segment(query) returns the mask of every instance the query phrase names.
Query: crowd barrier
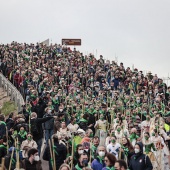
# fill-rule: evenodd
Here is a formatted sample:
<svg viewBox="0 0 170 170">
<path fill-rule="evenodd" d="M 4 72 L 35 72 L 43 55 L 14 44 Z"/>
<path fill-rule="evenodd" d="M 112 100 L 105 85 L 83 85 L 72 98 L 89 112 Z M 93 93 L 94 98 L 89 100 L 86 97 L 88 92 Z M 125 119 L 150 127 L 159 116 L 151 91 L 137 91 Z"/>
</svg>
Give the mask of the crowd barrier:
<svg viewBox="0 0 170 170">
<path fill-rule="evenodd" d="M 21 94 L 13 84 L 1 73 L 0 74 L 0 87 L 2 87 L 4 91 L 8 92 L 7 93 L 7 96 L 10 96 L 12 102 L 13 100 L 15 104 L 15 105 L 18 109 L 18 112 L 22 112 L 22 105 L 26 104 L 25 103 L 23 98 Z"/>
</svg>

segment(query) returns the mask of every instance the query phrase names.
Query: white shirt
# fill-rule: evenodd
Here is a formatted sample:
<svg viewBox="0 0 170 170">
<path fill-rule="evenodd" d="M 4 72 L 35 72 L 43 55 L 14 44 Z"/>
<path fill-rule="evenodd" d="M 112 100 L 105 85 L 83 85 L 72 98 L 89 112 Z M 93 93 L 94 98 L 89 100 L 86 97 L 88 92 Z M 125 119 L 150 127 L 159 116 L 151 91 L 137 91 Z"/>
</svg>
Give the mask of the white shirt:
<svg viewBox="0 0 170 170">
<path fill-rule="evenodd" d="M 118 158 L 118 154 L 121 146 L 119 143 L 114 144 L 114 147 L 112 143 L 110 143 L 107 147 L 107 152 L 108 152 L 112 154 L 117 158 Z"/>
</svg>

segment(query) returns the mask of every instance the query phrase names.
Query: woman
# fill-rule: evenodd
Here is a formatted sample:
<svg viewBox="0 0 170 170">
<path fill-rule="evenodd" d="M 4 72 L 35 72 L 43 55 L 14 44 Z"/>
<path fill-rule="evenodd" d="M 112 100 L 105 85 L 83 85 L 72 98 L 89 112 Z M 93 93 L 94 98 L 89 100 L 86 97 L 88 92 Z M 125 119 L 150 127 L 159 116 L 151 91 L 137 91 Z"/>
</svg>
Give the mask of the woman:
<svg viewBox="0 0 170 170">
<path fill-rule="evenodd" d="M 150 159 L 154 168 L 155 170 L 156 168 L 156 162 L 155 157 L 152 151 L 155 151 L 155 147 L 153 143 L 150 138 L 150 136 L 148 132 L 145 132 L 144 135 L 144 139 L 143 137 L 142 142 L 144 145 L 144 151 L 145 153 Z"/>
<path fill-rule="evenodd" d="M 127 137 L 123 137 L 122 140 L 122 144 L 121 149 L 122 147 L 121 152 L 122 156 L 120 157 L 123 158 L 128 164 L 131 157 L 134 153 L 134 150 L 132 145 Z"/>
<path fill-rule="evenodd" d="M 97 129 L 96 133 L 96 137 L 97 135 L 100 139 L 100 144 L 98 145 L 104 145 L 105 143 L 105 142 L 107 135 L 107 129 L 106 131 L 107 127 L 107 122 L 108 121 L 104 120 L 104 116 L 102 113 L 100 116 L 100 119 L 96 121 L 96 123 L 94 127 Z"/>
<path fill-rule="evenodd" d="M 75 166 L 78 162 L 78 161 L 80 154 L 83 154 L 84 152 L 84 150 L 82 144 L 78 144 L 76 147 L 76 152 L 75 150 L 73 163 Z"/>
<path fill-rule="evenodd" d="M 135 154 L 131 157 L 130 162 L 130 164 L 129 169 L 132 170 L 152 170 L 153 168 L 153 167 L 149 158 L 147 155 L 143 154 L 143 144 L 140 142 L 136 143 L 136 144 L 134 148 Z"/>
<path fill-rule="evenodd" d="M 20 150 L 21 148 L 22 152 L 23 158 L 27 158 L 28 157 L 28 153 L 29 149 L 33 148 L 37 149 L 37 143 L 34 141 L 31 133 L 28 133 L 27 135 L 27 139 L 22 142 Z"/>
<path fill-rule="evenodd" d="M 107 166 L 101 169 L 103 170 L 114 170 L 114 166 L 116 161 L 116 157 L 113 155 L 109 153 L 107 153 L 104 159 L 104 161 L 106 165 Z"/>
<path fill-rule="evenodd" d="M 60 136 L 61 136 L 61 140 L 65 142 L 67 140 L 72 137 L 71 136 L 71 135 L 69 130 L 67 129 L 66 124 L 67 123 L 63 122 L 61 124 L 61 128 L 60 128 L 58 132 L 57 130 L 57 135 Z"/>
</svg>

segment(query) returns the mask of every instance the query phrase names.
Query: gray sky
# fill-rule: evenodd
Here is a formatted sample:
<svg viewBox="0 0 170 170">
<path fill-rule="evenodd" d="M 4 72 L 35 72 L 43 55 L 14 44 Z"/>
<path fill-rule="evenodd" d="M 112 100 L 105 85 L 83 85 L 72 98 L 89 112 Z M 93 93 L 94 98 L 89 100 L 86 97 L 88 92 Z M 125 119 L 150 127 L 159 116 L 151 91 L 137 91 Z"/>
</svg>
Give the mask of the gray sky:
<svg viewBox="0 0 170 170">
<path fill-rule="evenodd" d="M 101 53 L 106 59 L 114 60 L 116 55 L 118 58 L 118 62 L 122 61 L 126 67 L 133 65 L 141 70 L 146 70 L 151 71 L 161 77 L 167 77 L 170 72 L 169 66 L 170 62 L 170 0 L 0 0 L 0 43 L 9 43 L 14 40 L 20 42 L 37 42 L 42 41 L 48 38 L 52 39 L 52 43 L 61 43 L 62 38 L 82 38 L 82 46 L 76 48 L 85 53 L 93 52 L 96 56 L 96 48 L 98 57 Z"/>
</svg>

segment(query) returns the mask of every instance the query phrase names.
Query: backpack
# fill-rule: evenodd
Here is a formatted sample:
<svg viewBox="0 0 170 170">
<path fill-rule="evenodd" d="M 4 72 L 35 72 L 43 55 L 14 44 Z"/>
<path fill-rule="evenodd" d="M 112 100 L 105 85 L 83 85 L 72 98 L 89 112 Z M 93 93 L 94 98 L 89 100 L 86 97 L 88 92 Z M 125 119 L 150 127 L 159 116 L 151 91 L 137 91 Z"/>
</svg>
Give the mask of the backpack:
<svg viewBox="0 0 170 170">
<path fill-rule="evenodd" d="M 5 165 L 6 169 L 9 169 L 9 166 L 11 158 L 11 154 L 10 153 L 6 155 L 5 158 Z M 16 166 L 16 160 L 14 156 L 13 157 L 11 164 L 11 169 L 9 170 L 14 170 Z"/>
</svg>

